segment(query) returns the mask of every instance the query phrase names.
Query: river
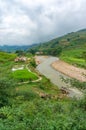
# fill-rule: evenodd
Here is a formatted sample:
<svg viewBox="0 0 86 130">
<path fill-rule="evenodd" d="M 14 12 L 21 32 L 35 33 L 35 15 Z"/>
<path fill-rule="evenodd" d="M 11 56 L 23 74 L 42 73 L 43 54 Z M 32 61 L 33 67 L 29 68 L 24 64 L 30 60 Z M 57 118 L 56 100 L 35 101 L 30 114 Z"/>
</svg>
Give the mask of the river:
<svg viewBox="0 0 86 130">
<path fill-rule="evenodd" d="M 46 58 L 47 57 L 40 56 L 36 57 L 42 62 L 37 66 L 37 70 L 43 75 L 49 79 L 50 79 L 51 82 L 60 88 L 63 87 L 67 88 L 69 93 L 69 97 L 77 97 L 78 98 L 82 96 L 82 92 L 75 88 L 71 88 L 70 85 L 67 84 L 62 81 L 61 77 L 68 78 L 67 76 L 59 72 L 53 68 L 52 68 L 51 64 L 56 61 L 60 59 L 59 58 L 50 56 Z"/>
</svg>

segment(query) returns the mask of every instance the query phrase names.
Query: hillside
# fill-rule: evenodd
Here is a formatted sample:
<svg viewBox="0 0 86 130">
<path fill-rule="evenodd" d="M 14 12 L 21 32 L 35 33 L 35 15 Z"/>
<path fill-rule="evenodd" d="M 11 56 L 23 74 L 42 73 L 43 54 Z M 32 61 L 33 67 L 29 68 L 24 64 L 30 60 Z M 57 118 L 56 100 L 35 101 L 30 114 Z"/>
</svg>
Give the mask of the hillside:
<svg viewBox="0 0 86 130">
<path fill-rule="evenodd" d="M 27 49 L 33 47 L 37 44 L 32 44 L 34 45 L 19 45 L 21 46 L 17 45 L 6 45 L 0 46 L 0 50 L 8 52 L 15 52 L 17 50 L 23 50 L 24 51 L 29 50 Z"/>
<path fill-rule="evenodd" d="M 37 51 L 42 51 L 46 54 L 58 55 L 60 49 L 66 50 L 69 49 L 77 47 L 75 48 L 79 47 L 77 48 L 82 47 L 84 47 L 85 46 L 86 48 L 86 29 L 84 29 L 76 32 L 74 32 L 68 33 L 68 34 L 58 38 L 56 38 L 52 40 L 45 43 L 42 43 L 38 45 L 35 47 L 31 48 L 32 50 Z"/>
<path fill-rule="evenodd" d="M 75 97 L 74 99 L 69 97 L 67 91 L 63 91 L 63 89 L 59 89 L 58 86 L 58 82 L 56 87 L 51 81 L 42 75 L 35 69 L 36 65 L 33 55 L 30 55 L 27 51 L 25 54 L 27 61 L 23 62 L 24 61 L 15 62 L 14 60 L 17 56 L 19 54 L 12 53 L 0 52 L 0 130 L 26 130 L 24 129 L 31 130 L 41 130 L 39 129 L 48 130 L 68 130 L 66 129 L 72 130 L 76 129 L 78 130 L 82 130 L 86 129 L 86 97 L 80 98 L 78 101 Z M 47 50 L 49 49 L 52 53 L 54 49 L 58 49 L 60 53 L 59 54 L 60 58 L 68 62 L 73 63 L 74 60 L 77 64 L 78 66 L 81 62 L 82 63 L 82 67 L 85 67 L 85 61 L 83 57 L 81 56 L 83 51 L 85 51 L 85 44 L 86 44 L 85 39 L 83 43 L 82 45 L 82 40 L 76 40 L 77 41 L 76 43 L 72 42 L 74 38 L 74 33 L 72 34 L 68 34 L 71 38 L 73 34 L 73 39 L 69 40 L 67 45 L 67 34 L 66 36 L 55 39 L 40 46 L 35 47 L 31 50 L 33 53 L 35 48 L 36 49 L 35 51 L 42 51 L 46 54 L 50 54 L 53 55 Z M 86 93 L 86 83 L 79 82 L 75 80 L 72 80 L 67 82 L 71 82 L 72 87 L 76 87 Z M 83 34 L 84 40 L 85 38 L 85 31 L 80 31 L 82 32 L 76 32 L 78 33 Z M 51 45 L 53 45 L 56 43 L 53 41 L 58 41 L 58 44 L 52 48 Z M 56 50 L 54 56 L 58 56 L 58 51 Z M 60 42 L 64 39 L 65 42 Z M 81 34 L 79 37 L 81 38 Z M 15 69 L 15 71 L 12 70 Z"/>
<path fill-rule="evenodd" d="M 6 63 L 10 61 L 13 61 L 15 59 L 16 55 L 17 54 L 12 53 L 0 52 L 0 64 Z"/>
<path fill-rule="evenodd" d="M 86 68 L 85 58 L 86 52 L 86 29 L 85 29 L 75 32 L 68 33 L 68 34 L 58 38 L 56 38 L 52 40 L 45 43 L 43 43 L 37 46 L 30 49 L 29 51 L 32 52 L 43 52 L 43 54 L 49 55 L 58 56 L 63 60 L 71 64 L 76 65 L 80 67 L 82 67 Z"/>
<path fill-rule="evenodd" d="M 70 99 L 64 91 L 59 90 L 58 87 L 51 83 L 50 80 L 45 77 L 41 75 L 35 70 L 34 65 L 34 58 L 32 57 L 26 57 L 31 59 L 29 60 L 31 61 L 23 62 L 14 62 L 16 55 L 2 52 L 0 52 L 0 59 L 1 57 L 0 64 L 0 130 L 41 130 L 39 129 L 48 130 L 68 130 L 66 129 L 72 130 L 76 129 L 78 130 L 82 130 L 86 129 L 86 98 L 85 98 L 78 100 L 74 98 L 75 99 Z M 27 74 L 32 75 L 32 73 L 38 76 L 41 76 L 41 80 L 37 82 L 33 82 L 34 78 L 35 77 L 31 77 L 31 79 L 28 79 L 28 82 L 23 82 L 27 80 L 26 79 Z M 23 70 L 19 72 L 19 70 L 17 71 L 16 69 L 15 73 L 17 73 L 13 76 L 12 68 L 18 69 L 23 66 Z M 28 67 L 29 71 L 26 71 L 26 66 Z"/>
</svg>

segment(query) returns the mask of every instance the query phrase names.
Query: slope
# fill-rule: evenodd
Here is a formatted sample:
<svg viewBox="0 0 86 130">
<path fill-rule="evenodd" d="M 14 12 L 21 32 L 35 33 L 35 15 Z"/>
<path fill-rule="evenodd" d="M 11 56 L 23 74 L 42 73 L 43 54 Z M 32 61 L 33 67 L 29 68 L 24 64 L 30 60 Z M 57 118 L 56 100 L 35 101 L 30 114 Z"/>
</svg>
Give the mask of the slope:
<svg viewBox="0 0 86 130">
<path fill-rule="evenodd" d="M 75 32 L 68 33 L 68 34 L 58 38 L 56 38 L 52 40 L 45 43 L 39 44 L 38 46 L 34 47 L 29 50 L 31 52 L 43 52 L 43 54 L 56 56 L 60 56 L 61 59 L 65 61 L 74 65 L 78 65 L 77 66 L 86 68 L 85 57 L 86 53 L 85 49 L 86 51 L 86 29 L 85 29 Z"/>
</svg>

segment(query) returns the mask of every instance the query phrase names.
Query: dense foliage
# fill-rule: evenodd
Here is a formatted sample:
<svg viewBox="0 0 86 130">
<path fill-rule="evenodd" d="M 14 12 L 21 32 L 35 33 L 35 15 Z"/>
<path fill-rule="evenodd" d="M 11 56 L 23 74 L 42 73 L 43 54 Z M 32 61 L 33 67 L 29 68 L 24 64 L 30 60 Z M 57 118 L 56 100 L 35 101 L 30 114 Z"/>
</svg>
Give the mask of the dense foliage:
<svg viewBox="0 0 86 130">
<path fill-rule="evenodd" d="M 14 81 L 15 80 L 10 80 L 6 78 L 1 78 L 0 81 L 0 107 L 4 106 L 9 104 L 10 98 L 11 97 L 12 98 L 14 94 L 11 92 L 14 90 L 14 88 L 16 85 Z M 11 91 L 11 90 L 12 90 L 12 91 Z"/>
<path fill-rule="evenodd" d="M 20 65 L 23 63 L 15 63 L 14 60 L 16 56 L 15 54 L 9 54 L 0 52 L 0 102 L 0 130 L 86 130 L 86 97 L 82 97 L 84 98 L 79 100 L 75 99 L 71 99 L 69 98 L 60 91 L 57 86 L 54 86 L 50 81 L 50 80 L 42 76 L 37 73 L 37 75 L 41 76 L 42 80 L 38 82 L 30 82 L 26 84 L 18 84 L 16 80 L 11 76 L 12 72 L 12 68 L 15 64 Z M 75 80 L 72 80 L 71 83 L 77 87 L 84 90 L 84 94 L 86 89 L 85 87 L 86 83 L 81 83 Z M 34 60 L 32 57 L 32 60 L 24 63 L 22 64 L 26 65 L 30 65 L 28 66 L 32 68 L 30 69 L 36 72 L 34 68 L 36 65 Z M 23 78 L 27 76 L 27 72 L 24 69 Z M 13 74 L 17 76 L 18 76 L 19 71 L 16 71 L 17 74 Z M 68 43 L 72 39 L 68 38 L 67 38 Z M 62 51 L 60 48 L 58 49 Z M 27 52 L 27 56 L 29 55 Z M 53 43 L 56 44 L 56 42 Z M 59 45 L 59 40 L 58 43 Z"/>
</svg>

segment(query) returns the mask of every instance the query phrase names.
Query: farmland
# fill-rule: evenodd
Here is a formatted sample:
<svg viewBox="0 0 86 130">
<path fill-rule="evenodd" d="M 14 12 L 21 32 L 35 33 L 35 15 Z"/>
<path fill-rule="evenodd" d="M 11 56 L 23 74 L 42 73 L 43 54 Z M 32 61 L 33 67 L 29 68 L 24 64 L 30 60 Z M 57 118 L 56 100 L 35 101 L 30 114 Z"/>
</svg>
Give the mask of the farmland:
<svg viewBox="0 0 86 130">
<path fill-rule="evenodd" d="M 18 56 L 18 52 L 17 54 L 13 53 L 0 52 L 0 130 L 53 130 L 85 130 L 86 128 L 86 96 L 84 96 L 78 100 L 75 98 L 68 97 L 68 93 L 66 93 L 60 89 L 58 87 L 58 83 L 59 78 L 57 78 L 57 77 L 52 75 L 52 72 L 48 71 L 47 67 L 43 65 L 46 69 L 45 68 L 46 73 L 52 77 L 53 76 L 53 79 L 56 79 L 56 85 L 55 85 L 47 78 L 41 74 L 36 70 L 36 64 L 34 59 L 34 55 L 28 51 L 23 53 L 27 56 L 27 59 L 31 59 L 24 62 L 14 62 L 16 57 Z M 67 36 L 62 37 L 64 38 L 59 38 L 59 43 L 58 43 L 60 48 L 57 47 L 52 49 L 51 44 L 52 46 L 52 42 L 55 46 L 59 46 L 57 44 L 57 39 L 50 42 L 50 44 L 48 43 L 49 46 L 46 47 L 51 50 L 44 49 L 46 45 L 41 46 L 41 50 L 42 48 L 47 55 L 48 52 L 48 54 L 52 53 L 56 56 L 58 56 L 57 54 L 57 50 L 59 50 L 59 58 L 67 62 L 76 66 L 85 68 L 85 60 L 82 54 L 85 50 L 85 36 L 84 34 L 84 39 L 81 36 L 81 32 L 79 37 L 74 33 Z M 77 88 L 85 94 L 86 94 L 86 83 L 80 82 L 73 79 L 72 82 L 72 86 Z M 39 77 L 43 78 L 40 81 L 36 82 L 31 82 L 37 79 Z M 82 38 L 83 40 L 80 40 L 80 41 L 79 45 L 77 41 L 77 38 Z M 17 68 L 21 68 L 22 64 L 24 68 L 21 71 Z M 12 68 L 18 69 L 19 70 L 13 71 L 12 72 Z M 77 43 L 77 45 L 75 42 L 74 44 L 74 39 Z M 71 42 L 71 46 L 70 47 L 69 42 Z M 63 46 L 62 51 L 61 48 L 62 44 Z M 42 70 L 44 72 L 43 67 Z M 22 82 L 26 82 L 25 84 Z M 49 64 L 48 60 L 47 63 Z"/>
<path fill-rule="evenodd" d="M 75 49 L 71 49 L 69 50 L 63 51 L 60 57 L 60 59 L 65 61 L 66 62 L 71 63 L 69 64 L 75 65 L 79 67 L 86 68 L 86 62 L 83 57 L 82 55 L 84 54 L 82 53 L 86 51 L 85 48 L 79 48 L 81 49 L 76 48 Z"/>
<path fill-rule="evenodd" d="M 35 76 L 35 74 L 31 72 L 26 69 L 22 69 L 24 70 L 17 70 L 13 72 L 13 78 L 17 79 L 18 81 L 22 81 L 22 82 L 26 81 L 30 81 L 35 80 L 38 78 L 36 74 Z"/>
</svg>

